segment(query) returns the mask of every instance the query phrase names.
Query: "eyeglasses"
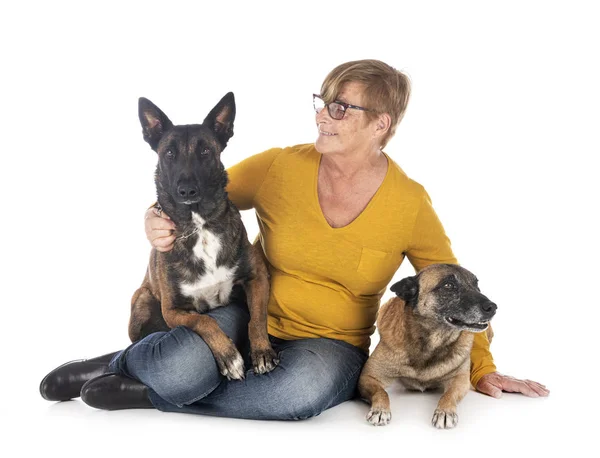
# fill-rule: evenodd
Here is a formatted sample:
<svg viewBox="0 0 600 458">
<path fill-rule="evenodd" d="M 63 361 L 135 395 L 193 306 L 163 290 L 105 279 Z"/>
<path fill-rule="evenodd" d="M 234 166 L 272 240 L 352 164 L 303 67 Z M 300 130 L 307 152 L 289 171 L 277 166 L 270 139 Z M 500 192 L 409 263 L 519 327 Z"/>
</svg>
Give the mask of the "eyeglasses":
<svg viewBox="0 0 600 458">
<path fill-rule="evenodd" d="M 322 109 L 326 106 L 329 114 L 332 119 L 339 120 L 343 119 L 348 108 L 356 109 L 363 111 L 373 111 L 373 110 L 362 107 L 341 102 L 337 101 L 326 104 L 322 98 L 322 97 L 316 94 L 313 94 L 313 104 L 316 114 L 320 113 Z"/>
</svg>

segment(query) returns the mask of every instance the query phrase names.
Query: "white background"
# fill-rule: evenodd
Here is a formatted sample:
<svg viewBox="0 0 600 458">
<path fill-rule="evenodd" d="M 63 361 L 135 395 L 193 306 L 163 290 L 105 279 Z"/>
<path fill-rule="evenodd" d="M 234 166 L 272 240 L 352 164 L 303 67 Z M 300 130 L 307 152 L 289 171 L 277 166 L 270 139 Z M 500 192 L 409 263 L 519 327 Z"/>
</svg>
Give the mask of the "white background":
<svg viewBox="0 0 600 458">
<path fill-rule="evenodd" d="M 600 87 L 598 18 L 589 2 L 521 1 L 493 2 L 308 2 L 119 2 L 21 2 L 0 11 L 1 240 L 3 337 L 0 415 L 5 421 L 0 448 L 18 457 L 36 453 L 45 456 L 204 456 L 208 454 L 266 456 L 460 455 L 502 456 L 590 450 L 599 405 L 597 400 L 598 228 L 597 221 Z M 499 305 L 492 348 L 499 371 L 544 383 L 553 391 L 546 400 L 506 394 L 500 401 L 472 392 L 459 407 L 460 423 L 454 431 L 437 431 L 428 424 L 439 394 L 409 394 L 392 387 L 393 422 L 386 428 L 372 428 L 363 420 L 368 407 L 359 401 L 345 404 L 306 422 L 285 423 L 244 421 L 146 411 L 106 412 L 94 410 L 77 401 L 53 405 L 38 396 L 38 383 L 47 372 L 67 360 L 96 356 L 126 346 L 130 296 L 142 280 L 150 247 L 143 233 L 143 212 L 154 201 L 153 174 L 156 156 L 142 139 L 137 113 L 137 97 L 149 97 L 177 123 L 199 123 L 224 93 L 234 90 L 238 107 L 235 134 L 223 157 L 227 166 L 267 148 L 314 141 L 316 135 L 311 100 L 328 71 L 344 61 L 376 57 L 406 72 L 413 81 L 413 95 L 405 118 L 386 151 L 411 177 L 426 186 L 461 263 L 479 276 L 482 290 Z M 243 216 L 252 237 L 257 229 L 252 211 Z M 413 274 L 407 262 L 396 277 Z"/>
</svg>

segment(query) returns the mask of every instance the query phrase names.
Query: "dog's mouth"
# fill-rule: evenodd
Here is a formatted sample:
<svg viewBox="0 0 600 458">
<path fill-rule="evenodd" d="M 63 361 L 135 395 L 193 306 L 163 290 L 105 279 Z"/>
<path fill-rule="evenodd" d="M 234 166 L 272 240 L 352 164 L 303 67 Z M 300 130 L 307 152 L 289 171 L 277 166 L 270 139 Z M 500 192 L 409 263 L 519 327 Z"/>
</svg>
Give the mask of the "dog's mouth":
<svg viewBox="0 0 600 458">
<path fill-rule="evenodd" d="M 468 323 L 453 317 L 445 317 L 445 319 L 451 326 L 466 330 L 474 330 L 481 331 L 486 330 L 489 324 L 489 321 L 481 321 L 473 323 Z"/>
<path fill-rule="evenodd" d="M 202 200 L 199 198 L 195 199 L 190 199 L 183 201 L 179 201 L 180 204 L 185 205 L 193 205 L 198 203 Z"/>
</svg>

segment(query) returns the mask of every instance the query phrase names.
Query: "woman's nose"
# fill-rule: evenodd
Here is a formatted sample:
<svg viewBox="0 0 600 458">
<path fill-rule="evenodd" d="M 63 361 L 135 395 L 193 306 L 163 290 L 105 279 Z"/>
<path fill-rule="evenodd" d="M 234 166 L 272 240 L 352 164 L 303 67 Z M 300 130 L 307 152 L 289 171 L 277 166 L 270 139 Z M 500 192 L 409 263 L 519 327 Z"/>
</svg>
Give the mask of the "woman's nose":
<svg viewBox="0 0 600 458">
<path fill-rule="evenodd" d="M 325 106 L 317 113 L 316 114 L 316 119 L 317 123 L 319 123 L 325 120 L 331 120 L 331 118 L 329 115 L 327 106 Z"/>
</svg>

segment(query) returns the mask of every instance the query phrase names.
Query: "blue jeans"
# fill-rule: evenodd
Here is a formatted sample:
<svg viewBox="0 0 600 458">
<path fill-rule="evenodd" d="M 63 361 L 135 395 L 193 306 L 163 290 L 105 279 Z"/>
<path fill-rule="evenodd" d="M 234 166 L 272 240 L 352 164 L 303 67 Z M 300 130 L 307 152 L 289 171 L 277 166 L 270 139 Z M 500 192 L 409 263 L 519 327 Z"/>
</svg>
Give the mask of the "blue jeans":
<svg viewBox="0 0 600 458">
<path fill-rule="evenodd" d="M 109 370 L 137 379 L 149 387 L 149 396 L 152 403 L 159 410 L 166 411 L 263 420 L 295 420 L 308 418 L 354 397 L 359 376 L 367 355 L 364 351 L 343 341 L 321 338 L 286 340 L 270 337 L 274 349 L 279 355 L 280 363 L 272 372 L 262 375 L 255 375 L 250 362 L 247 329 L 249 316 L 246 305 L 239 302 L 212 310 L 207 314 L 215 319 L 221 328 L 234 342 L 244 357 L 246 366 L 246 379 L 229 381 L 221 375 L 210 349 L 196 333 L 183 326 L 168 331 L 151 334 L 115 356 L 109 366 Z"/>
</svg>

